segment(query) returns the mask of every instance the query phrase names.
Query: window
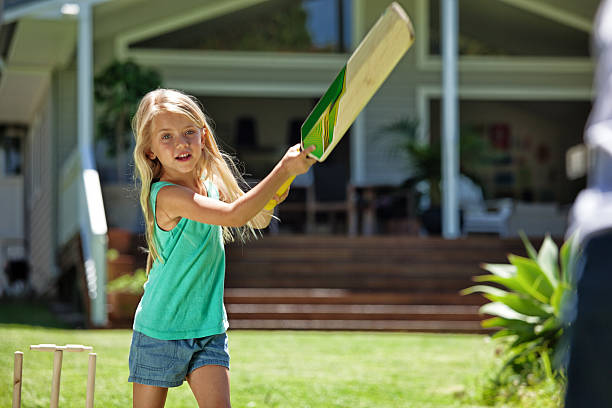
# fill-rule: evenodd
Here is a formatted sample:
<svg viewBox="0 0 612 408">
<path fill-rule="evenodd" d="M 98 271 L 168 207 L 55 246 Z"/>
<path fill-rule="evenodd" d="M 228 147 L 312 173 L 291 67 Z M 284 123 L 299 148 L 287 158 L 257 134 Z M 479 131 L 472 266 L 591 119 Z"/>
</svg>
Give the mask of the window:
<svg viewBox="0 0 612 408">
<path fill-rule="evenodd" d="M 572 27 L 535 13 L 500 1 L 482 0 L 461 0 L 459 11 L 459 55 L 502 56 L 570 57 L 588 57 L 590 49 L 590 36 L 589 32 Z M 440 55 L 440 0 L 429 0 L 429 54 Z M 591 17 L 580 16 L 586 21 L 590 21 Z M 555 4 L 562 10 L 561 5 Z"/>
<path fill-rule="evenodd" d="M 23 157 L 22 154 L 22 145 L 26 132 L 25 128 L 21 126 L 9 126 L 5 125 L 0 127 L 0 176 L 14 176 L 22 174 Z"/>
<path fill-rule="evenodd" d="M 254 6 L 248 7 L 232 13 L 208 20 L 146 40 L 132 44 L 131 48 L 151 48 L 246 51 L 335 53 L 349 51 L 351 44 L 351 28 L 352 0 L 272 0 Z"/>
<path fill-rule="evenodd" d="M 461 158 L 461 171 L 482 187 L 486 198 L 499 198 L 508 197 L 527 202 L 555 202 L 565 205 L 571 204 L 580 190 L 585 187 L 585 178 L 574 180 L 567 180 L 565 154 L 569 148 L 582 142 L 584 125 L 591 109 L 591 103 L 587 101 L 575 101 L 553 100 L 542 101 L 516 100 L 509 101 L 499 100 L 468 100 L 464 99 L 460 101 L 461 122 L 460 126 L 462 137 L 483 138 L 487 143 L 489 160 L 467 163 Z M 441 103 L 440 99 L 430 99 L 430 135 L 433 140 L 439 139 L 441 135 L 440 123 Z"/>
</svg>

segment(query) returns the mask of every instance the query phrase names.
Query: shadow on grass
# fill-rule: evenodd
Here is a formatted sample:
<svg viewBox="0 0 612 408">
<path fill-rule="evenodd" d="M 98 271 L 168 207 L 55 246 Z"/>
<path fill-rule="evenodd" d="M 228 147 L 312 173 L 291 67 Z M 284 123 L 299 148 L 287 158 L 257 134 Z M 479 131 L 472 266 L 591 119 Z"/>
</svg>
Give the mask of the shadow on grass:
<svg viewBox="0 0 612 408">
<path fill-rule="evenodd" d="M 61 328 L 65 329 L 74 327 L 58 318 L 51 310 L 49 304 L 39 300 L 13 299 L 2 298 L 0 301 L 0 324 L 16 324 L 56 328 Z"/>
</svg>

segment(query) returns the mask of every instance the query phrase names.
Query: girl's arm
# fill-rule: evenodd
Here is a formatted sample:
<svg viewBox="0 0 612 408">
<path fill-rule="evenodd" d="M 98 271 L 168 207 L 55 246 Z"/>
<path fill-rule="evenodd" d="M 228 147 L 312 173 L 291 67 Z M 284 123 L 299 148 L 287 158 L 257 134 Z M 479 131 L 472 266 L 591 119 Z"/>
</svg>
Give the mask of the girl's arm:
<svg viewBox="0 0 612 408">
<path fill-rule="evenodd" d="M 251 224 L 253 228 L 258 229 L 264 229 L 268 227 L 270 223 L 273 216 L 273 211 L 263 210 L 260 213 L 251 220 Z"/>
<path fill-rule="evenodd" d="M 242 227 L 261 212 L 264 207 L 275 195 L 278 189 L 292 176 L 304 173 L 313 165 L 314 161 L 306 156 L 316 148 L 312 146 L 302 152 L 297 144 L 289 149 L 285 155 L 268 176 L 267 176 L 252 189 L 232 203 L 226 203 L 195 193 L 188 188 L 180 186 L 171 186 L 163 187 L 159 192 L 157 198 L 157 207 L 156 212 L 164 214 L 169 221 L 181 218 L 186 218 L 203 223 L 232 227 Z"/>
<path fill-rule="evenodd" d="M 264 229 L 268 227 L 271 221 L 274 216 L 274 210 L 268 210 L 264 209 L 255 217 L 251 220 L 254 228 L 259 229 Z M 282 196 L 275 195 L 274 198 L 278 206 L 286 199 L 289 193 L 290 189 L 289 187 L 283 194 Z"/>
</svg>

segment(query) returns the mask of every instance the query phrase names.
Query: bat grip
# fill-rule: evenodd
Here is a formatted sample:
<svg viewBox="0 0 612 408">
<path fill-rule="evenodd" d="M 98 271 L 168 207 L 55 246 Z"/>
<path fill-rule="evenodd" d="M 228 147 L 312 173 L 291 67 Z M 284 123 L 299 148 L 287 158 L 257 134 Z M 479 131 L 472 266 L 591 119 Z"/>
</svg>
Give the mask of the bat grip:
<svg viewBox="0 0 612 408">
<path fill-rule="evenodd" d="M 297 176 L 292 176 L 294 177 L 289 178 L 277 191 L 276 193 L 279 197 L 283 195 L 287 190 L 295 178 Z M 264 208 L 266 210 L 271 210 L 278 204 L 275 199 L 271 199 L 266 205 Z"/>
</svg>

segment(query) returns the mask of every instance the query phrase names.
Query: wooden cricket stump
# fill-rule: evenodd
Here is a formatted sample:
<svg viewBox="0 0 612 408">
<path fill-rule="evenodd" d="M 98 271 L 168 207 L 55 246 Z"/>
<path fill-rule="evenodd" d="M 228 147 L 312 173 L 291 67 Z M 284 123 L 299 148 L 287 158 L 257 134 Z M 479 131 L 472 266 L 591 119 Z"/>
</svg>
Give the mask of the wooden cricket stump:
<svg viewBox="0 0 612 408">
<path fill-rule="evenodd" d="M 76 352 L 91 351 L 93 348 L 89 346 L 77 345 L 72 345 L 58 346 L 54 344 L 41 344 L 39 345 L 31 345 L 30 350 L 54 352 L 54 356 L 51 393 L 50 402 L 50 408 L 58 408 L 60 389 L 60 381 L 63 356 L 63 351 Z M 12 408 L 21 408 L 22 371 L 23 363 L 23 353 L 19 351 L 15 352 L 13 384 L 13 395 Z M 96 365 L 96 353 L 89 353 L 88 372 L 86 394 L 86 408 L 94 408 L 95 375 Z"/>
</svg>

